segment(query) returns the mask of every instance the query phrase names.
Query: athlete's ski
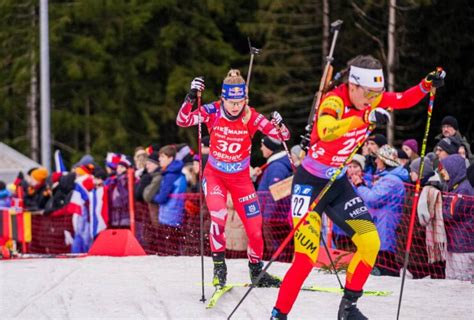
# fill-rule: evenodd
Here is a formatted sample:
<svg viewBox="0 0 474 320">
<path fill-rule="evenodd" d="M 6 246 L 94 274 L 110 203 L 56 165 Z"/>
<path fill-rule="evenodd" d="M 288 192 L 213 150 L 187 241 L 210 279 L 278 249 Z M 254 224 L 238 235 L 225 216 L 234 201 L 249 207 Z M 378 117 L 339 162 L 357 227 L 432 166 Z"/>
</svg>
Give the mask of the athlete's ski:
<svg viewBox="0 0 474 320">
<path fill-rule="evenodd" d="M 227 292 L 231 290 L 234 286 L 235 285 L 230 285 L 228 284 L 223 287 L 219 288 L 217 288 L 209 300 L 209 302 L 207 306 L 205 307 L 208 309 L 213 308 L 217 303 L 220 298 Z"/>
<path fill-rule="evenodd" d="M 343 289 L 339 288 L 331 288 L 315 286 L 303 286 L 301 290 L 306 291 L 328 292 L 331 293 L 343 293 Z M 387 296 L 392 294 L 394 292 L 390 291 L 376 291 L 364 290 L 363 294 L 367 296 Z"/>
<path fill-rule="evenodd" d="M 343 289 L 339 288 L 330 287 L 308 286 L 303 286 L 300 290 L 307 291 L 321 292 L 334 293 L 343 293 Z M 380 291 L 364 290 L 364 295 L 369 296 L 388 296 L 392 294 L 394 292 L 390 291 Z M 232 283 L 227 285 L 227 286 L 238 287 L 248 287 L 251 285 L 248 283 Z M 212 285 L 210 284 L 205 284 L 208 285 Z"/>
</svg>

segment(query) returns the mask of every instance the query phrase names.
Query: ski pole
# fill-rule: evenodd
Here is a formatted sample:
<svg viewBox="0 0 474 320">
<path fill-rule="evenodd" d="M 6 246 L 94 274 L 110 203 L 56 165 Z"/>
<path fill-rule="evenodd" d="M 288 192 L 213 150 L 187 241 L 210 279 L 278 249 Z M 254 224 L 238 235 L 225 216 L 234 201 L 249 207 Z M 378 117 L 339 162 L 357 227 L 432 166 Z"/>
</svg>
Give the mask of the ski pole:
<svg viewBox="0 0 474 320">
<path fill-rule="evenodd" d="M 400 312 L 403 293 L 404 285 L 409 258 L 415 221 L 415 217 L 417 209 L 417 204 L 419 199 L 420 191 L 420 182 L 422 178 L 422 174 L 424 166 L 424 160 L 425 154 L 429 131 L 430 130 L 431 118 L 434 105 L 434 101 L 436 92 L 436 88 L 432 88 L 430 92 L 427 121 L 426 125 L 422 144 L 421 155 L 421 160 L 419 169 L 418 176 L 415 186 L 415 192 L 411 210 L 410 220 L 405 253 L 401 286 L 399 299 L 397 311 L 397 320 L 399 319 Z"/>
<path fill-rule="evenodd" d="M 331 265 L 333 268 L 337 279 L 340 287 L 342 289 L 344 289 L 344 286 L 343 286 L 341 281 L 335 264 L 330 254 L 328 247 L 324 238 L 321 233 L 320 239 L 321 238 L 322 241 L 326 252 L 330 261 Z"/>
<path fill-rule="evenodd" d="M 353 150 L 346 159 L 337 169 L 334 173 L 321 191 L 315 199 L 310 205 L 307 211 L 300 220 L 290 232 L 280 245 L 271 258 L 267 264 L 262 270 L 256 279 L 249 287 L 249 288 L 233 310 L 230 314 L 227 319 L 229 320 L 246 298 L 254 287 L 257 282 L 258 284 L 260 280 L 271 265 L 278 257 L 290 241 L 294 234 L 299 228 L 306 220 L 310 212 L 312 212 L 334 183 L 339 175 L 343 170 L 346 165 L 351 161 L 353 157 L 365 142 L 372 132 L 375 126 L 370 125 L 363 139 L 360 140 Z"/>
<path fill-rule="evenodd" d="M 198 121 L 198 143 L 199 165 L 199 177 L 198 181 L 199 185 L 199 193 L 200 227 L 200 243 L 201 265 L 201 276 L 202 292 L 202 296 L 200 300 L 201 302 L 205 303 L 206 299 L 205 297 L 204 268 L 204 216 L 202 208 L 202 202 L 203 204 L 202 197 L 203 193 L 202 188 L 202 175 L 203 171 L 202 164 L 202 149 L 201 145 L 202 139 L 202 127 L 201 104 L 201 92 L 197 90 Z"/>
<path fill-rule="evenodd" d="M 251 76 L 253 64 L 254 57 L 255 55 L 259 55 L 261 52 L 261 50 L 254 47 L 252 47 L 251 42 L 249 37 L 248 36 L 248 41 L 250 53 L 250 59 L 249 66 L 246 83 L 247 89 L 247 100 L 248 98 L 248 94 Z"/>
</svg>

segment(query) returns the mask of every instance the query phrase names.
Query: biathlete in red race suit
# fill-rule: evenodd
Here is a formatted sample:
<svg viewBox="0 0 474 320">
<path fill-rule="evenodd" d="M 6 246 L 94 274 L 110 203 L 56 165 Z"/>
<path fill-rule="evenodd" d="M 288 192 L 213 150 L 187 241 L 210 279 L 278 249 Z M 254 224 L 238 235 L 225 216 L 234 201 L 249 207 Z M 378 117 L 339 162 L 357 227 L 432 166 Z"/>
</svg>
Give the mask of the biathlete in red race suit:
<svg viewBox="0 0 474 320">
<path fill-rule="evenodd" d="M 360 140 L 364 138 L 370 124 L 380 125 L 388 123 L 391 117 L 385 108 L 399 109 L 410 108 L 419 102 L 430 90 L 432 86 L 437 87 L 441 86 L 445 75 L 444 71 L 432 72 L 417 85 L 403 92 L 385 92 L 382 66 L 380 62 L 371 56 L 358 56 L 348 62 L 348 81 L 328 92 L 323 98 L 318 110 L 317 119 L 312 131 L 308 153 L 295 174 L 292 189 L 292 214 L 294 225 L 296 225 L 339 166 L 343 164 Z M 286 319 L 305 280 L 311 271 L 317 260 L 320 245 L 321 213 L 325 212 L 333 221 L 350 236 L 357 249 L 347 269 L 344 295 L 339 306 L 338 320 L 354 320 L 367 319 L 356 306 L 356 302 L 363 292 L 363 287 L 374 265 L 380 246 L 380 241 L 378 233 L 366 206 L 363 201 L 356 193 L 346 177 L 344 169 L 332 186 L 296 232 L 294 236 L 295 252 L 294 261 L 284 277 L 272 315 L 271 319 Z"/>
<path fill-rule="evenodd" d="M 211 218 L 210 237 L 210 242 L 214 266 L 214 274 L 213 285 L 223 287 L 226 282 L 227 269 L 224 258 L 226 246 L 226 240 L 224 231 L 227 217 L 227 194 L 230 193 L 235 208 L 244 225 L 249 240 L 247 253 L 249 261 L 250 274 L 252 282 L 258 276 L 262 269 L 263 244 L 262 231 L 262 215 L 260 205 L 249 174 L 251 144 L 251 140 L 257 130 L 273 138 L 288 140 L 290 135 L 286 127 L 281 124 L 282 118 L 277 112 L 273 112 L 271 122 L 246 104 L 246 85 L 238 70 L 230 70 L 223 83 L 221 100 L 203 105 L 201 109 L 201 121 L 207 125 L 210 135 L 210 153 L 203 175 L 203 190 Z M 198 124 L 198 110 L 192 111 L 197 91 L 204 91 L 204 82 L 202 78 L 195 78 L 191 84 L 191 89 L 177 116 L 177 126 L 188 127 Z M 266 273 L 257 285 L 269 287 L 278 287 L 282 281 Z M 279 131 L 276 126 L 280 127 Z"/>
</svg>

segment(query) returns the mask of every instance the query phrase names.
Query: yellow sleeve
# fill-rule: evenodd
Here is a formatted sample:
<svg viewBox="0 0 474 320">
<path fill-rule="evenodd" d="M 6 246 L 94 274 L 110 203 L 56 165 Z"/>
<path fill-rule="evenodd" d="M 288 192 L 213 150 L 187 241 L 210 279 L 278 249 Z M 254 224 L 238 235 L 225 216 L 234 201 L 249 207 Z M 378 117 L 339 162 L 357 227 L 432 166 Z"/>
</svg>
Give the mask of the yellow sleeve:
<svg viewBox="0 0 474 320">
<path fill-rule="evenodd" d="M 344 104 L 342 98 L 335 96 L 330 96 L 325 98 L 319 108 L 317 124 L 318 136 L 323 141 L 332 141 L 337 139 L 346 133 L 363 125 L 364 125 L 363 120 L 359 117 L 354 116 L 343 119 L 342 118 L 344 111 Z"/>
</svg>

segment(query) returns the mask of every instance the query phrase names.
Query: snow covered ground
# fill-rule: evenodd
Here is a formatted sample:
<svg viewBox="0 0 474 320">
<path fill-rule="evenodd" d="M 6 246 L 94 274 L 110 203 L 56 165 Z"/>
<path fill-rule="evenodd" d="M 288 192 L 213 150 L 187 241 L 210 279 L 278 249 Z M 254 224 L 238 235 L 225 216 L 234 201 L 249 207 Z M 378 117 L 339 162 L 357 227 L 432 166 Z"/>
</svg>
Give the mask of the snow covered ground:
<svg viewBox="0 0 474 320">
<path fill-rule="evenodd" d="M 223 296 L 215 308 L 207 310 L 200 300 L 201 296 L 200 277 L 200 257 L 168 257 L 148 256 L 119 258 L 105 257 L 92 257 L 69 259 L 37 259 L 0 261 L 0 319 L 226 319 L 248 288 L 235 288 Z M 473 319 L 474 286 L 470 283 L 451 280 L 406 280 L 401 319 Z M 362 297 L 359 302 L 360 309 L 371 319 L 395 319 L 401 278 L 383 277 L 370 277 L 366 286 L 366 290 L 389 290 L 395 292 L 389 297 Z M 301 292 L 290 315 L 292 319 L 335 319 L 340 298 L 338 293 Z M 253 290 L 231 319 L 268 319 L 278 293 L 277 288 L 259 289 Z M 228 282 L 248 282 L 248 269 L 246 260 L 228 260 Z M 307 284 L 329 287 L 337 287 L 337 280 L 334 275 L 324 274 L 314 271 L 308 279 Z M 283 276 L 289 264 L 276 263 L 269 268 L 271 273 Z M 210 281 L 212 267 L 210 258 L 205 258 L 206 281 Z M 213 291 L 213 287 L 206 287 L 206 296 L 208 299 Z"/>
</svg>

